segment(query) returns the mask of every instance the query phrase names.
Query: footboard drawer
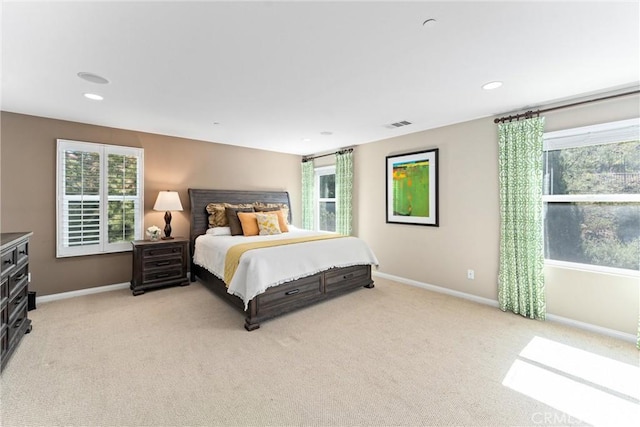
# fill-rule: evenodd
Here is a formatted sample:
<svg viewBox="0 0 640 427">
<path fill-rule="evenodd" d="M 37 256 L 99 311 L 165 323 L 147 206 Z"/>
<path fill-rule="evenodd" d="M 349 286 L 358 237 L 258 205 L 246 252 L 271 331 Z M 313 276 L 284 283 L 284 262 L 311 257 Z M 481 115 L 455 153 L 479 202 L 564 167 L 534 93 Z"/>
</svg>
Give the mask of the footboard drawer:
<svg viewBox="0 0 640 427">
<path fill-rule="evenodd" d="M 329 270 L 325 274 L 325 292 L 328 294 L 345 290 L 345 289 L 361 287 L 371 283 L 370 265 L 361 265 L 359 266 L 355 266 Z"/>
<path fill-rule="evenodd" d="M 269 288 L 262 294 L 258 296 L 258 310 L 260 315 L 264 315 L 266 310 L 273 308 L 280 308 L 291 303 L 295 304 L 300 300 L 308 298 L 314 299 L 323 296 L 321 275 L 315 275 L 300 279 L 294 282 L 282 284 L 278 286 Z"/>
</svg>

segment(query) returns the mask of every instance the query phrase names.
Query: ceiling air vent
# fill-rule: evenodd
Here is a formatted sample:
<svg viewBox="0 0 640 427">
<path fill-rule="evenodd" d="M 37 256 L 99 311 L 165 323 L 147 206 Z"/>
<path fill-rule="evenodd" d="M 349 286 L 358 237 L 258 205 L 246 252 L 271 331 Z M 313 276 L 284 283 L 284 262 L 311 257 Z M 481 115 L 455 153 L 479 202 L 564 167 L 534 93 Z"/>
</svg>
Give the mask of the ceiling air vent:
<svg viewBox="0 0 640 427">
<path fill-rule="evenodd" d="M 393 129 L 409 125 L 413 124 L 412 123 L 407 121 L 400 121 L 398 122 L 392 123 L 388 125 L 386 125 L 387 128 L 392 129 Z"/>
</svg>

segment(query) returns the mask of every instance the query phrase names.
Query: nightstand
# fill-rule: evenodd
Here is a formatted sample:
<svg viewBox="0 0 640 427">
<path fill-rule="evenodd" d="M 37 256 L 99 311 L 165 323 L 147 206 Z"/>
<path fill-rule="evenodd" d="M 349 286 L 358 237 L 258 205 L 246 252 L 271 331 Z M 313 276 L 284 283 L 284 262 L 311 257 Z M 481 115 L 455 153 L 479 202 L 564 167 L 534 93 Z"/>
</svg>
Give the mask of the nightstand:
<svg viewBox="0 0 640 427">
<path fill-rule="evenodd" d="M 179 237 L 169 240 L 159 240 L 155 241 L 145 240 L 133 241 L 133 270 L 130 288 L 134 296 L 142 294 L 148 289 L 179 285 L 185 286 L 190 284 L 188 268 L 189 264 L 189 256 L 188 239 Z"/>
</svg>

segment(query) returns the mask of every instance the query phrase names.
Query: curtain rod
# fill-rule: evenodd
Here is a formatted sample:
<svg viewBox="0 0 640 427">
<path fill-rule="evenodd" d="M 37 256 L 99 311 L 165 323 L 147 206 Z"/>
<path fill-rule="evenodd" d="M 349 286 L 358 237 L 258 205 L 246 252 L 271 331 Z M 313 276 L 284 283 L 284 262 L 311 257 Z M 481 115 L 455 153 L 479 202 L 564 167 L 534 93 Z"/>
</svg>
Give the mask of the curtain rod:
<svg viewBox="0 0 640 427">
<path fill-rule="evenodd" d="M 345 148 L 347 149 L 342 149 L 338 151 L 321 155 L 315 156 L 303 156 L 302 162 L 304 163 L 305 162 L 310 161 L 315 159 L 329 156 L 339 154 L 343 154 L 349 152 L 353 152 L 353 148 Z"/>
<path fill-rule="evenodd" d="M 640 90 L 636 90 L 634 91 L 628 92 L 602 97 L 573 103 L 534 111 L 530 110 L 526 112 L 494 119 L 494 123 L 503 123 L 506 121 L 520 120 L 522 118 L 528 119 L 534 116 L 538 116 L 542 113 L 576 106 L 593 102 L 606 100 L 640 93 Z"/>
</svg>

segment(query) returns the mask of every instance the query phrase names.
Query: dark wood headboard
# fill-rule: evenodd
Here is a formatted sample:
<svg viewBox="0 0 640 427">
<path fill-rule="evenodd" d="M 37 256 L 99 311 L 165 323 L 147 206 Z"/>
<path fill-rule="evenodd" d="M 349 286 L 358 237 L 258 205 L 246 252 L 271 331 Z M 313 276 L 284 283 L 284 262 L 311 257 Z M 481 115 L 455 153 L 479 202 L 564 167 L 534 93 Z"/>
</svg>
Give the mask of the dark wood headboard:
<svg viewBox="0 0 640 427">
<path fill-rule="evenodd" d="M 190 224 L 190 247 L 192 256 L 196 237 L 205 233 L 208 228 L 208 214 L 205 207 L 210 203 L 220 203 L 225 202 L 233 204 L 261 202 L 266 203 L 283 203 L 289 205 L 289 223 L 291 223 L 291 210 L 289 193 L 285 191 L 253 191 L 231 190 L 207 189 L 193 189 L 189 188 L 188 192 L 190 200 L 191 217 Z"/>
</svg>

